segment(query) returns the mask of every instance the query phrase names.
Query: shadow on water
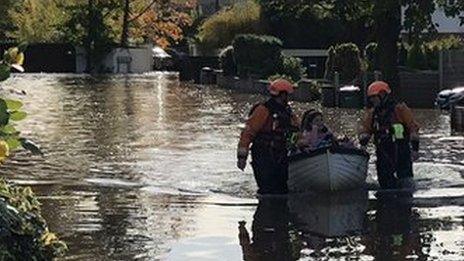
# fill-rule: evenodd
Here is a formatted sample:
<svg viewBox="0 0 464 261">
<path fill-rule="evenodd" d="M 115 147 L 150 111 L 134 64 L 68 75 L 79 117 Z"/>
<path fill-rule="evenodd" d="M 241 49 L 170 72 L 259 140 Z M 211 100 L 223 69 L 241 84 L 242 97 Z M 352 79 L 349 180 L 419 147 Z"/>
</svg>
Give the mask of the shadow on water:
<svg viewBox="0 0 464 261">
<path fill-rule="evenodd" d="M 245 221 L 239 222 L 239 238 L 244 260 L 250 261 L 259 260 L 297 260 L 301 258 L 305 260 L 336 260 L 340 259 L 359 260 L 417 260 L 427 260 L 433 240 L 431 233 L 423 232 L 420 215 L 413 207 L 412 195 L 388 195 L 369 200 L 367 191 L 354 191 L 332 194 L 309 194 L 291 195 L 287 198 L 261 197 L 252 221 L 251 231 L 247 230 Z"/>
</svg>

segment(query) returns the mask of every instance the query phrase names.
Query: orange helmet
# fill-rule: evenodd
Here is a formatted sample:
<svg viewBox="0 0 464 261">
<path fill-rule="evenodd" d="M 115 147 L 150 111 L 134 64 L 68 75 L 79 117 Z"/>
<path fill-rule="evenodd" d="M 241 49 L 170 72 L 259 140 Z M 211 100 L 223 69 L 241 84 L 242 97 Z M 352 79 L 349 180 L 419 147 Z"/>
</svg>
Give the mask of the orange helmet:
<svg viewBox="0 0 464 261">
<path fill-rule="evenodd" d="M 391 90 L 389 86 L 386 82 L 380 81 L 375 81 L 368 87 L 368 91 L 367 93 L 369 97 L 373 96 L 378 95 L 382 92 L 386 92 L 388 94 L 392 93 L 391 92 Z"/>
<path fill-rule="evenodd" d="M 280 92 L 285 92 L 289 93 L 289 94 L 294 92 L 294 85 L 288 81 L 283 79 L 277 79 L 271 83 L 268 89 L 271 95 L 279 95 Z"/>
</svg>

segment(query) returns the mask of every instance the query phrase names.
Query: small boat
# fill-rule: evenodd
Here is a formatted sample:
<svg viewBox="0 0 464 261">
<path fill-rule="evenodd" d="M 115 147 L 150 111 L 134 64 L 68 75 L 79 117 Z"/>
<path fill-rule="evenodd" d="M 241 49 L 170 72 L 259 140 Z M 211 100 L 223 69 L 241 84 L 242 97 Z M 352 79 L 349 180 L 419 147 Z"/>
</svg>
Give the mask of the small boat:
<svg viewBox="0 0 464 261">
<path fill-rule="evenodd" d="M 367 152 L 361 149 L 334 147 L 317 149 L 309 153 L 305 152 L 300 152 L 290 156 L 288 186 L 290 192 L 302 192 L 314 190 L 321 191 L 334 191 L 347 190 L 359 188 L 364 186 L 367 176 L 369 156 Z"/>
</svg>

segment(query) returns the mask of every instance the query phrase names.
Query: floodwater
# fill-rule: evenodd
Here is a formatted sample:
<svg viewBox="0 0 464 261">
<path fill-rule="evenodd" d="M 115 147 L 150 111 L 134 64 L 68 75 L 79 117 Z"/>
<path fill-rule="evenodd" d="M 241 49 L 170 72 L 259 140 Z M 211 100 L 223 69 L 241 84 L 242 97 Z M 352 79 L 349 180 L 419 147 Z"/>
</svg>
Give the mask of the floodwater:
<svg viewBox="0 0 464 261">
<path fill-rule="evenodd" d="M 211 87 L 179 83 L 174 75 L 160 73 L 142 76 L 95 78 L 87 76 L 43 74 L 15 75 L 6 85 L 25 91 L 24 103 L 30 117 L 19 125 L 24 133 L 42 146 L 45 154 L 42 158 L 20 151 L 0 169 L 1 175 L 18 184 L 31 186 L 43 203 L 42 211 L 51 229 L 68 243 L 70 250 L 64 260 L 345 260 L 464 260 L 464 137 L 460 134 L 452 134 L 449 128 L 449 115 L 433 110 L 417 110 L 417 117 L 423 128 L 422 157 L 415 167 L 418 190 L 413 198 L 376 200 L 372 192 L 356 191 L 330 195 L 291 195 L 287 198 L 264 198 L 258 201 L 254 195 L 256 189 L 250 168 L 243 173 L 235 168 L 235 149 L 241 125 L 250 107 L 265 97 L 236 93 Z M 324 109 L 329 125 L 340 134 L 354 135 L 361 112 L 354 110 Z M 295 104 L 296 111 L 317 107 L 317 104 Z M 372 167 L 368 182 L 375 187 L 375 176 Z"/>
</svg>

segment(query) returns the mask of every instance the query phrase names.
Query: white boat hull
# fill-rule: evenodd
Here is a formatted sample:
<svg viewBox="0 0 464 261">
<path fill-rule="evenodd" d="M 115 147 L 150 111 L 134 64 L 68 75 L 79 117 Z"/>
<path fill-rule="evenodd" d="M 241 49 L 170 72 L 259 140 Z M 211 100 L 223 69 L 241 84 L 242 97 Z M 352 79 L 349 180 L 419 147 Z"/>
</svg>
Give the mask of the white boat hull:
<svg viewBox="0 0 464 261">
<path fill-rule="evenodd" d="M 367 176 L 368 164 L 369 156 L 363 151 L 351 149 L 323 149 L 310 154 L 304 153 L 290 157 L 288 187 L 290 192 L 304 192 L 314 190 L 331 191 L 335 191 L 355 189 L 364 186 Z"/>
</svg>

